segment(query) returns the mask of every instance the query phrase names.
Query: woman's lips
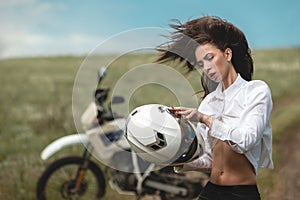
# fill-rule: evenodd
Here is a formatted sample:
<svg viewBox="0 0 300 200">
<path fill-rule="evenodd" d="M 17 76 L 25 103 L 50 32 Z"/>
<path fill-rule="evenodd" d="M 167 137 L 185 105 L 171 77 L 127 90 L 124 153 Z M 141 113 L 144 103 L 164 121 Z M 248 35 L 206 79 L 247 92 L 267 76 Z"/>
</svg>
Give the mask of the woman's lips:
<svg viewBox="0 0 300 200">
<path fill-rule="evenodd" d="M 215 73 L 211 73 L 207 75 L 210 77 L 211 81 L 212 80 L 216 82 L 218 82 L 220 79 L 219 74 L 217 72 L 213 72 Z"/>
<path fill-rule="evenodd" d="M 210 73 L 209 76 L 210 77 L 213 79 L 215 78 L 216 73 Z"/>
</svg>

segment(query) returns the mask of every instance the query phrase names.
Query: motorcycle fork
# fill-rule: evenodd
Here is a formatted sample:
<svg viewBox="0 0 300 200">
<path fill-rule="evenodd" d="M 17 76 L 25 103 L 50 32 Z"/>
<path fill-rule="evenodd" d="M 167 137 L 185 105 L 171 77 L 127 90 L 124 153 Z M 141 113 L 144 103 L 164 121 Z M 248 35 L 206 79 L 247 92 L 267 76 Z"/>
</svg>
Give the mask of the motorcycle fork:
<svg viewBox="0 0 300 200">
<path fill-rule="evenodd" d="M 77 171 L 75 180 L 76 180 L 75 184 L 74 191 L 77 192 L 79 191 L 82 183 L 84 179 L 86 172 L 86 171 L 88 168 L 91 156 L 91 154 L 89 150 L 87 149 L 89 148 L 85 148 L 83 155 L 83 163 L 79 166 L 78 171 Z"/>
</svg>

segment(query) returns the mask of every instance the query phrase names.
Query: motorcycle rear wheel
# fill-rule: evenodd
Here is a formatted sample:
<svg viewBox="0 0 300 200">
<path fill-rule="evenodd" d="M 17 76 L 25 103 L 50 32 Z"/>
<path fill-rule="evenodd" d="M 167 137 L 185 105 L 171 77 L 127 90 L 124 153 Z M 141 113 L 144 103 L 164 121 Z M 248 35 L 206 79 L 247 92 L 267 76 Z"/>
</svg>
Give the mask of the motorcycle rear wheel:
<svg viewBox="0 0 300 200">
<path fill-rule="evenodd" d="M 76 179 L 75 181 L 76 174 L 78 170 L 84 161 L 83 157 L 68 157 L 57 160 L 50 164 L 39 179 L 37 185 L 37 199 L 40 200 L 63 199 L 78 199 L 80 196 L 80 199 L 94 200 L 99 199 L 103 197 L 105 193 L 105 187 L 106 185 L 104 176 L 100 168 L 93 161 L 89 161 L 89 165 L 88 166 L 83 180 L 80 185 L 79 190 L 75 191 L 77 192 L 72 191 L 75 185 Z"/>
</svg>

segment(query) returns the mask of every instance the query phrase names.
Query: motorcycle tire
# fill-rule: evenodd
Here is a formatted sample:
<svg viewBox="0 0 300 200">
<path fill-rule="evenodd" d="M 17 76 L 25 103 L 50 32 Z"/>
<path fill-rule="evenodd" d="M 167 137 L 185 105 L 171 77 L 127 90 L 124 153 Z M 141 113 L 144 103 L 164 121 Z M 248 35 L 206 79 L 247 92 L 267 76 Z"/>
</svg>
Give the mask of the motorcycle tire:
<svg viewBox="0 0 300 200">
<path fill-rule="evenodd" d="M 78 191 L 76 193 L 72 193 L 72 189 L 75 185 L 75 180 L 76 174 L 79 168 L 82 164 L 84 160 L 82 157 L 67 157 L 55 161 L 48 166 L 42 175 L 39 179 L 37 183 L 37 187 L 36 191 L 38 200 L 66 199 L 83 199 L 91 200 L 96 199 L 100 199 L 104 196 L 105 192 L 106 185 L 105 180 L 103 173 L 96 163 L 90 160 L 83 180 Z"/>
</svg>

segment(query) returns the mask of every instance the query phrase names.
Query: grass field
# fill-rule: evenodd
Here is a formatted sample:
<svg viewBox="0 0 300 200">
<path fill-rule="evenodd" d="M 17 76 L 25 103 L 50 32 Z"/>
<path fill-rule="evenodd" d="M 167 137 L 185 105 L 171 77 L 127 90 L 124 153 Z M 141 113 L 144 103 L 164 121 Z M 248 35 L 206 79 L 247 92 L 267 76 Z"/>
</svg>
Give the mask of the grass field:
<svg viewBox="0 0 300 200">
<path fill-rule="evenodd" d="M 21 199 L 27 200 L 35 198 L 36 181 L 49 162 L 54 161 L 55 157 L 44 163 L 40 158 L 39 154 L 45 146 L 55 139 L 64 135 L 75 133 L 76 131 L 72 114 L 72 96 L 73 86 L 77 71 L 84 60 L 84 57 L 42 57 L 40 58 L 25 58 L 0 60 L 0 82 L 1 86 L 0 105 L 0 199 L 10 200 Z M 271 120 L 273 128 L 275 170 L 261 170 L 258 180 L 263 199 L 269 199 L 274 183 L 273 178 L 280 169 L 281 155 L 277 150 L 278 143 L 285 134 L 299 126 L 300 110 L 300 49 L 281 49 L 279 50 L 257 50 L 253 52 L 255 63 L 254 79 L 262 79 L 268 83 L 272 92 L 274 104 L 274 109 Z M 131 100 L 131 107 L 145 103 L 153 102 L 171 104 L 177 103 L 172 93 L 156 85 L 138 88 Z M 106 85 L 113 85 L 115 81 L 119 79 L 124 72 L 134 66 L 153 61 L 153 55 L 143 55 L 131 55 L 120 58 L 112 63 L 113 67 L 107 77 Z M 196 74 L 192 74 L 187 76 L 195 90 L 201 89 Z M 105 199 L 132 199 L 132 197 L 123 197 L 110 190 Z M 105 56 L 102 61 L 108 62 L 112 57 Z M 70 148 L 70 152 L 78 152 L 76 148 Z M 70 153 L 65 151 L 57 156 Z M 152 90 L 156 91 L 155 96 Z"/>
</svg>

